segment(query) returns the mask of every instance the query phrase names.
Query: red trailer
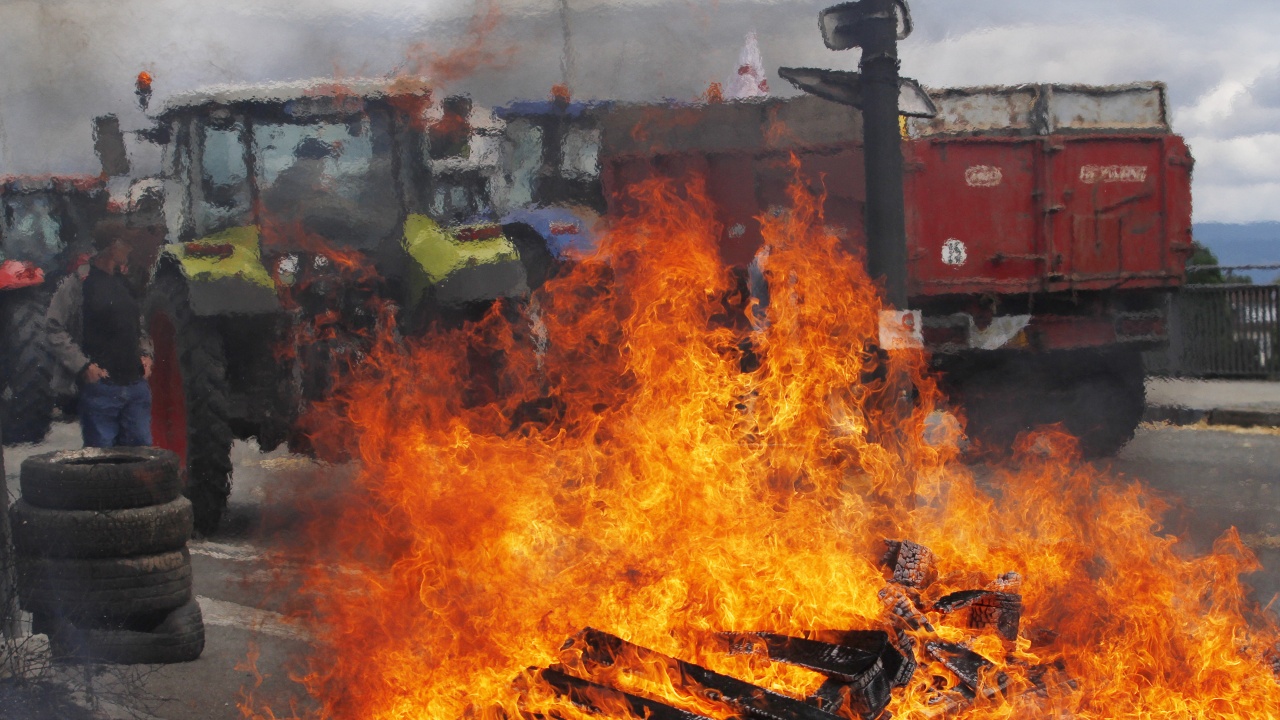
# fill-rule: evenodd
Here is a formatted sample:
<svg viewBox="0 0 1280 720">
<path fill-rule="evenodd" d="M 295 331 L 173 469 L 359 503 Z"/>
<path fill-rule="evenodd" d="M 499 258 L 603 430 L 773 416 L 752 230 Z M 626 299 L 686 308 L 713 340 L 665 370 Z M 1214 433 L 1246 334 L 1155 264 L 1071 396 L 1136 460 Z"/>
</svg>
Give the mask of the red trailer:
<svg viewBox="0 0 1280 720">
<path fill-rule="evenodd" d="M 1021 429 L 1058 421 L 1079 436 L 1087 454 L 1110 454 L 1130 438 L 1144 410 L 1141 351 L 1165 343 L 1168 294 L 1181 283 L 1191 247 L 1190 152 L 1169 127 L 1165 87 L 1159 82 L 1110 87 L 1047 85 L 942 90 L 932 94 L 941 111 L 934 120 L 911 120 L 904 126 L 910 308 L 922 310 L 924 339 L 951 395 L 966 409 L 971 436 L 991 447 L 1006 446 Z M 758 218 L 785 203 L 795 155 L 805 179 L 824 184 L 826 218 L 857 254 L 864 248 L 863 214 L 865 201 L 860 114 L 856 110 L 808 96 L 787 99 L 678 107 L 668 105 L 612 106 L 584 117 L 599 128 L 601 176 L 610 215 L 627 212 L 624 187 L 647 177 L 702 175 L 723 226 L 722 255 L 727 264 L 747 264 L 762 243 Z"/>
</svg>

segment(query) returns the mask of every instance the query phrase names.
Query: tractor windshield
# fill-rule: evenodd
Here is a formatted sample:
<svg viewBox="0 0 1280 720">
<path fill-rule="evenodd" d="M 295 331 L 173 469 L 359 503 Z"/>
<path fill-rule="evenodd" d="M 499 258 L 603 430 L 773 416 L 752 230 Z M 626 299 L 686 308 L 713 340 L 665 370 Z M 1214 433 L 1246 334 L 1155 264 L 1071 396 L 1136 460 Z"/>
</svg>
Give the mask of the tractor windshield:
<svg viewBox="0 0 1280 720">
<path fill-rule="evenodd" d="M 198 166 L 200 192 L 195 202 L 200 234 L 257 222 L 272 229 L 271 238 L 289 244 L 302 241 L 301 235 L 317 237 L 331 243 L 363 247 L 375 245 L 400 225 L 400 205 L 393 171 L 391 133 L 384 119 L 366 113 L 333 121 L 318 119 L 254 121 L 240 121 L 206 124 L 200 136 Z"/>
<path fill-rule="evenodd" d="M 260 193 L 263 222 L 316 235 L 330 241 L 359 247 L 376 243 L 399 226 L 399 206 L 392 165 L 389 132 L 374 127 L 368 116 L 346 123 L 321 122 L 310 124 L 266 123 L 254 125 L 255 179 Z"/>
</svg>

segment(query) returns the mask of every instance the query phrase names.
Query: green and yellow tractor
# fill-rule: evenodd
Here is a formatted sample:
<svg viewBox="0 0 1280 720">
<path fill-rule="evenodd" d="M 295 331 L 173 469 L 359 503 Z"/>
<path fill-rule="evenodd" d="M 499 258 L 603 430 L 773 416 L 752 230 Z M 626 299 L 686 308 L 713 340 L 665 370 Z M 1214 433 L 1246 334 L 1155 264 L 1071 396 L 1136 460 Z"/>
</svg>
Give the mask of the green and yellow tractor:
<svg viewBox="0 0 1280 720">
<path fill-rule="evenodd" d="M 498 298 L 523 298 L 544 280 L 554 259 L 544 239 L 527 224 L 494 224 L 487 191 L 498 153 L 486 145 L 502 141 L 471 120 L 479 114 L 463 96 L 434 102 L 424 83 L 404 80 L 320 82 L 224 89 L 178 97 L 167 103 L 147 136 L 164 147 L 163 196 L 167 240 L 156 261 L 145 305 L 156 357 L 152 379 L 155 442 L 183 456 L 198 529 L 207 534 L 216 530 L 230 493 L 232 441 L 253 437 L 265 451 L 286 442 L 306 446 L 296 422 L 307 402 L 324 396 L 343 364 L 358 358 L 366 341 L 393 317 L 401 333 L 474 316 Z"/>
</svg>

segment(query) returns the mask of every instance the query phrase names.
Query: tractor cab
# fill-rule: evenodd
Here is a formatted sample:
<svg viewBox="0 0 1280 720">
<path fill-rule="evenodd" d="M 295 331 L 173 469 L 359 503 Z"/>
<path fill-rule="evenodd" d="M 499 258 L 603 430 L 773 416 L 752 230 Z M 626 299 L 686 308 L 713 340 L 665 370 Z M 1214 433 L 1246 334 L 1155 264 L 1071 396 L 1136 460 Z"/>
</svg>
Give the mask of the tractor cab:
<svg viewBox="0 0 1280 720">
<path fill-rule="evenodd" d="M 189 280 L 219 280 L 225 300 L 241 311 L 272 311 L 276 306 L 274 282 L 297 275 L 296 268 L 315 266 L 318 257 L 357 252 L 376 276 L 386 281 L 400 304 L 412 310 L 428 295 L 456 302 L 480 302 L 530 291 L 517 249 L 492 222 L 484 174 L 468 159 L 475 141 L 469 119 L 473 109 L 466 98 L 447 98 L 436 106 L 425 84 L 403 81 L 358 81 L 259 86 L 192 94 L 173 99 L 159 115 L 156 137 L 165 144 L 164 197 L 169 242 L 161 262 L 179 266 Z M 196 289 L 198 314 L 219 313 L 220 299 Z"/>
</svg>

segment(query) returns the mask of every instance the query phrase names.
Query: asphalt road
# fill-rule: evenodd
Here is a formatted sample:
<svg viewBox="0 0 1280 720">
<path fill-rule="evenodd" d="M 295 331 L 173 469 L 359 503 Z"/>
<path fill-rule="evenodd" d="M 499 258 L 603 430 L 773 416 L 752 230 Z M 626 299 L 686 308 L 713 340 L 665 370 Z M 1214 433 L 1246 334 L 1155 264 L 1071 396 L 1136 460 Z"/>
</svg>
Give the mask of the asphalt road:
<svg viewBox="0 0 1280 720">
<path fill-rule="evenodd" d="M 281 575 L 269 566 L 262 554 L 295 529 L 298 518 L 285 497 L 292 483 L 344 483 L 343 469 L 324 468 L 306 459 L 279 451 L 262 455 L 251 445 L 237 443 L 234 450 L 235 484 L 225 528 L 216 538 L 191 542 L 196 591 L 205 616 L 207 644 L 203 657 L 194 662 L 95 678 L 92 685 L 100 701 L 96 710 L 104 717 L 136 717 L 172 720 L 234 720 L 242 717 L 236 702 L 249 690 L 260 698 L 274 698 L 273 708 L 286 708 L 290 697 L 301 700 L 298 686 L 287 679 L 288 656 L 306 649 L 304 634 L 278 614 L 284 595 Z M 1145 427 L 1112 463 L 1113 471 L 1145 480 L 1178 505 L 1166 518 L 1166 528 L 1198 549 L 1208 548 L 1219 534 L 1234 524 L 1258 553 L 1266 569 L 1248 578 L 1263 605 L 1280 591 L 1280 432 L 1161 427 Z M 59 425 L 42 446 L 5 450 L 9 491 L 16 492 L 20 460 L 33 452 L 80 446 L 76 425 Z M 265 677 L 259 688 L 245 661 L 252 650 L 260 653 L 255 666 Z M 83 674 L 68 673 L 71 684 L 83 686 Z"/>
</svg>

